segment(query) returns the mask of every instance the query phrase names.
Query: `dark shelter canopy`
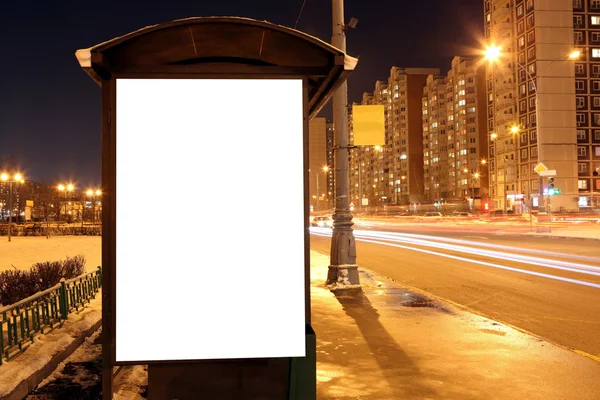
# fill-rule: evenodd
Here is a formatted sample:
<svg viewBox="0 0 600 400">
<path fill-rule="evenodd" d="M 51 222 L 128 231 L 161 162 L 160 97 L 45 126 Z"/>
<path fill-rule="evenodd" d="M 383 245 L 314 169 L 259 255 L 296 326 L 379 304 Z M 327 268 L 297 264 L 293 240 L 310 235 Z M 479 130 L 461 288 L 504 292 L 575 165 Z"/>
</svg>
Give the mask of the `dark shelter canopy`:
<svg viewBox="0 0 600 400">
<path fill-rule="evenodd" d="M 246 77 L 250 74 L 263 75 L 300 75 L 308 77 L 309 118 L 314 117 L 354 69 L 358 60 L 322 40 L 290 28 L 248 18 L 234 17 L 193 17 L 150 26 L 86 49 L 77 50 L 76 56 L 81 66 L 98 84 L 114 75 L 159 77 L 163 74 L 168 76 L 204 73 L 215 75 L 238 75 Z"/>
</svg>

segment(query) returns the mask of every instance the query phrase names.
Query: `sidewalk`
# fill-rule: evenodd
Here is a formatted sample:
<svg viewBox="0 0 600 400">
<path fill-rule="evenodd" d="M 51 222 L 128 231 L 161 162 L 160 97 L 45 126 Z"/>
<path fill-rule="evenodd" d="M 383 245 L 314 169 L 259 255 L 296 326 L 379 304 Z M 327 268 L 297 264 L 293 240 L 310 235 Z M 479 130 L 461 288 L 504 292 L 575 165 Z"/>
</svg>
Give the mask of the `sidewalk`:
<svg viewBox="0 0 600 400">
<path fill-rule="evenodd" d="M 317 387 L 319 400 L 332 399 L 340 400 L 453 399 L 598 399 L 600 391 L 600 363 L 498 323 L 431 300 L 392 281 L 377 277 L 367 271 L 361 270 L 362 290 L 352 293 L 339 291 L 335 294 L 324 286 L 329 260 L 328 256 L 311 251 L 311 274 L 312 324 L 317 336 Z"/>
</svg>

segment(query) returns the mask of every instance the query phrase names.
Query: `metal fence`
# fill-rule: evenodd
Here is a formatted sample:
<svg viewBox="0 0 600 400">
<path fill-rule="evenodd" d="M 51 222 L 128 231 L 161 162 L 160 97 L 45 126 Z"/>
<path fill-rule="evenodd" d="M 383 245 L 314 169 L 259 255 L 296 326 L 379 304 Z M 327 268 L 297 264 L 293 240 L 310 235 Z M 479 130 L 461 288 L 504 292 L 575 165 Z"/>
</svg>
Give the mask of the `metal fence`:
<svg viewBox="0 0 600 400">
<path fill-rule="evenodd" d="M 102 281 L 102 271 L 100 265 L 96 270 L 69 280 L 64 280 L 52 287 L 6 307 L 0 308 L 0 365 L 22 352 L 34 342 L 35 334 L 39 333 L 43 334 L 63 325 L 69 314 L 80 311 L 93 299 L 100 289 Z"/>
</svg>

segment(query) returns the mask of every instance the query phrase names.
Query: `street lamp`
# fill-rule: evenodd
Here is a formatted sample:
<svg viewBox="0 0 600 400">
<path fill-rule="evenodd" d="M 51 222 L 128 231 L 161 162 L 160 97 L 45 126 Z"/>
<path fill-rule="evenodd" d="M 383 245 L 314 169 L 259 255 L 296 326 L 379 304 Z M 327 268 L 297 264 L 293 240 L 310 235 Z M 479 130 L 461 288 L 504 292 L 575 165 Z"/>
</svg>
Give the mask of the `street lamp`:
<svg viewBox="0 0 600 400">
<path fill-rule="evenodd" d="M 2 173 L 0 176 L 0 180 L 4 182 L 9 182 L 9 212 L 8 235 L 8 241 L 11 242 L 12 219 L 13 205 L 13 183 L 24 183 L 24 180 L 21 174 L 19 173 L 14 174 L 12 177 L 7 173 Z"/>
<path fill-rule="evenodd" d="M 471 209 L 475 208 L 474 207 L 475 193 L 475 188 L 474 184 L 475 180 L 479 178 L 480 176 L 479 172 L 471 173 L 467 168 L 463 168 L 463 172 L 467 174 L 468 185 L 468 189 L 467 190 L 471 189 Z M 482 159 L 481 163 L 482 165 L 486 163 Z M 470 179 L 469 177 L 470 174 Z M 470 186 L 469 184 L 470 181 Z"/>
<path fill-rule="evenodd" d="M 355 239 L 352 228 L 353 223 L 349 205 L 349 159 L 348 152 L 350 148 L 348 142 L 348 89 L 347 84 L 345 80 L 334 93 L 333 98 L 334 146 L 335 174 L 335 204 L 333 216 L 333 224 L 330 257 L 330 264 L 328 268 L 327 284 L 334 284 L 339 283 L 343 286 L 347 284 L 359 284 L 358 266 L 356 262 L 356 250 Z M 332 45 L 343 52 L 346 52 L 346 40 L 345 31 L 357 25 L 355 20 L 347 24 L 344 19 L 344 0 L 332 0 Z"/>
<path fill-rule="evenodd" d="M 74 189 L 74 185 L 70 183 L 66 185 L 60 184 L 57 186 L 59 192 L 64 192 L 64 196 L 65 200 L 64 202 L 65 208 L 65 223 L 67 219 L 67 192 L 72 192 Z M 58 216 L 58 221 L 56 222 L 60 222 L 59 219 L 60 219 Z M 60 211 L 60 206 L 59 208 L 59 213 Z"/>
<path fill-rule="evenodd" d="M 95 211 L 96 205 L 96 198 L 97 196 L 101 196 L 102 192 L 98 189 L 94 190 L 92 189 L 88 189 L 86 193 L 88 197 L 92 197 L 93 201 L 92 205 L 93 219 L 93 225 L 95 225 L 96 215 L 96 209 Z"/>
<path fill-rule="evenodd" d="M 317 194 L 316 198 L 317 202 L 316 207 L 316 211 L 320 211 L 320 196 L 321 198 L 319 183 L 319 174 L 323 171 L 326 175 L 329 170 L 329 167 L 325 165 L 319 170 L 318 171 L 314 171 L 316 176 L 316 190 Z"/>
<path fill-rule="evenodd" d="M 538 92 L 537 88 L 536 81 L 527 68 L 515 59 L 514 62 L 516 66 L 524 71 L 531 84 L 535 97 L 535 106 L 536 126 L 535 126 L 537 142 L 538 159 L 538 163 L 543 162 L 543 156 L 542 151 L 540 129 L 541 124 L 539 102 Z M 495 63 L 502 55 L 501 47 L 497 46 L 490 46 L 485 49 L 485 59 L 494 65 Z M 580 50 L 575 49 L 568 54 L 551 61 L 548 65 L 548 67 L 557 61 L 565 60 L 566 59 L 575 60 L 579 58 L 581 54 Z M 543 178 L 540 174 L 539 181 L 539 198 L 541 199 L 543 195 Z M 518 126 L 513 126 L 510 132 L 515 133 L 519 132 Z M 536 79 L 539 74 L 536 73 Z"/>
</svg>

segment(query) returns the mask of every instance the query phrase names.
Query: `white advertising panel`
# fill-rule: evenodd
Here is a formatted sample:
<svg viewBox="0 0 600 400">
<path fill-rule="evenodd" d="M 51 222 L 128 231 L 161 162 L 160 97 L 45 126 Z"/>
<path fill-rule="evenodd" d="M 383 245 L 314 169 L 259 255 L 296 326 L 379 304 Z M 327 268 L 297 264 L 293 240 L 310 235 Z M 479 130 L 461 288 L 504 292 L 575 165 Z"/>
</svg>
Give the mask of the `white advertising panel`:
<svg viewBox="0 0 600 400">
<path fill-rule="evenodd" d="M 117 79 L 116 128 L 116 355 L 116 362 L 192 360 L 305 356 L 303 123 L 303 87 L 301 79 Z"/>
</svg>

